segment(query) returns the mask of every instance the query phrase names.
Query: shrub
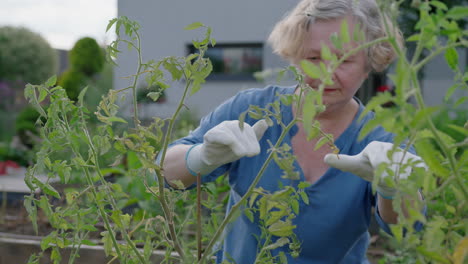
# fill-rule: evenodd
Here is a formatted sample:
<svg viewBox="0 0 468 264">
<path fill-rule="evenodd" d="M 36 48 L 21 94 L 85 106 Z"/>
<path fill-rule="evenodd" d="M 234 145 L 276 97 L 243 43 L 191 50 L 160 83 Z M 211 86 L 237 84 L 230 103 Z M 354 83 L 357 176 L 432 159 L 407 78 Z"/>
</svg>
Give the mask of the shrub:
<svg viewBox="0 0 468 264">
<path fill-rule="evenodd" d="M 69 69 L 62 74 L 58 82 L 59 85 L 63 87 L 66 91 L 68 96 L 71 100 L 76 101 L 81 90 L 86 84 L 87 83 L 87 79 L 85 74 L 79 71 L 73 69 Z"/>
<path fill-rule="evenodd" d="M 98 44 L 95 39 L 89 37 L 85 37 L 78 40 L 72 49 L 69 54 L 70 64 L 72 69 L 79 71 L 83 73 L 88 76 L 91 76 L 103 70 L 105 59 L 104 53 L 101 48 Z"/>
<path fill-rule="evenodd" d="M 55 50 L 51 47 L 47 41 L 38 34 L 33 32 L 26 28 L 6 26 L 7 27 L 0 27 L 0 80 L 11 81 L 20 81 L 38 84 L 44 82 L 50 76 L 56 73 L 58 60 Z"/>
</svg>

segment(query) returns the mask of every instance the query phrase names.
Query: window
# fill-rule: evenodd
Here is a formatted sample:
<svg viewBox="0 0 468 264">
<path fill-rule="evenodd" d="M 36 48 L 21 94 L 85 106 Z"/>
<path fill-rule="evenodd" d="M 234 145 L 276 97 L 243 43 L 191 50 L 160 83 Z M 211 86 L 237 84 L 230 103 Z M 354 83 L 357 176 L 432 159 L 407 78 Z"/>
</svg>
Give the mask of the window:
<svg viewBox="0 0 468 264">
<path fill-rule="evenodd" d="M 218 43 L 213 47 L 209 47 L 205 54 L 211 61 L 213 66 L 213 70 L 211 74 L 206 80 L 254 80 L 253 73 L 258 71 L 262 71 L 263 65 L 263 43 Z M 198 51 L 190 44 L 187 45 L 189 53 L 194 53 Z"/>
</svg>

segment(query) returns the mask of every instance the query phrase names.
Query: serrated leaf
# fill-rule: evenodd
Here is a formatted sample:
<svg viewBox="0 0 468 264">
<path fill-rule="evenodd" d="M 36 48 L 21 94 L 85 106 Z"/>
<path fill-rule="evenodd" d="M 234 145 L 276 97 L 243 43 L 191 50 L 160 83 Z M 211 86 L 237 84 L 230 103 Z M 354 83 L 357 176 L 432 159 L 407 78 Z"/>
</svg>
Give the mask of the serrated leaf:
<svg viewBox="0 0 468 264">
<path fill-rule="evenodd" d="M 38 102 L 40 103 L 41 102 L 46 98 L 47 94 L 47 90 L 45 89 L 40 89 L 39 94 Z"/>
<path fill-rule="evenodd" d="M 306 192 L 299 192 L 300 195 L 304 203 L 308 205 L 309 203 L 309 198 Z"/>
<path fill-rule="evenodd" d="M 38 179 L 36 177 L 33 181 L 43 192 L 49 195 L 53 196 L 58 199 L 60 199 L 60 195 L 51 185 L 44 183 Z"/>
<path fill-rule="evenodd" d="M 293 234 L 293 231 L 296 226 L 291 224 L 292 223 L 285 222 L 281 220 L 273 224 L 268 228 L 268 230 L 271 234 L 276 236 L 283 237 L 289 236 Z"/>
<path fill-rule="evenodd" d="M 450 264 L 451 262 L 446 258 L 438 253 L 434 251 L 429 251 L 423 247 L 421 246 L 417 248 L 417 251 L 426 257 L 431 259 L 433 260 L 437 260 L 437 264 L 438 263 Z"/>
<path fill-rule="evenodd" d="M 25 208 L 28 213 L 28 216 L 33 226 L 33 230 L 34 230 L 36 234 L 38 234 L 37 215 L 37 209 L 35 205 L 34 204 L 34 194 L 29 195 L 31 196 L 24 196 L 24 203 L 23 203 Z"/>
<path fill-rule="evenodd" d="M 452 47 L 448 49 L 447 49 L 445 53 L 445 58 L 447 63 L 451 69 L 456 70 L 458 67 L 458 53 L 456 49 Z"/>
<path fill-rule="evenodd" d="M 195 22 L 193 23 L 188 25 L 183 29 L 188 30 L 193 30 L 204 26 L 204 24 L 200 22 Z"/>
<path fill-rule="evenodd" d="M 82 106 L 83 106 L 84 98 L 85 95 L 88 89 L 88 86 L 84 87 L 80 92 L 78 98 L 78 104 Z"/>
<path fill-rule="evenodd" d="M 118 19 L 116 18 L 112 18 L 114 19 L 109 20 L 108 24 L 106 28 L 106 32 L 108 32 L 111 27 L 116 23 Z"/>
<path fill-rule="evenodd" d="M 296 215 L 299 214 L 299 204 L 298 200 L 297 200 L 294 199 L 290 201 L 291 205 L 291 207 Z"/>
<path fill-rule="evenodd" d="M 127 121 L 119 117 L 113 116 L 109 117 L 108 120 L 110 122 L 114 122 L 127 123 Z"/>
<path fill-rule="evenodd" d="M 430 1 L 429 3 L 437 8 L 443 10 L 447 10 L 448 8 L 446 7 L 448 6 L 443 3 L 439 1 Z"/>
<path fill-rule="evenodd" d="M 289 243 L 289 239 L 286 237 L 281 237 L 274 243 L 269 245 L 264 248 L 266 250 L 272 250 L 277 248 L 282 247 L 287 244 Z"/>
<path fill-rule="evenodd" d="M 437 175 L 441 176 L 445 178 L 449 176 L 450 173 L 449 170 L 442 165 L 443 156 L 440 153 L 430 141 L 426 139 L 416 141 L 415 146 L 418 153 L 422 158 L 431 171 Z"/>
<path fill-rule="evenodd" d="M 326 137 L 321 137 L 317 142 L 315 145 L 314 150 L 318 150 L 319 149 L 325 144 L 328 142 L 328 138 Z"/>
<path fill-rule="evenodd" d="M 468 236 L 465 236 L 457 245 L 453 254 L 453 258 L 454 264 L 463 264 L 468 254 Z"/>
<path fill-rule="evenodd" d="M 468 129 L 467 129 L 463 127 L 452 124 L 448 124 L 447 126 L 451 129 L 460 133 L 463 134 L 468 137 Z"/>
<path fill-rule="evenodd" d="M 411 42 L 415 42 L 419 41 L 420 37 L 420 34 L 418 33 L 419 34 L 415 34 L 409 37 L 408 37 L 406 41 Z"/>
<path fill-rule="evenodd" d="M 306 60 L 302 60 L 300 63 L 301 67 L 306 74 L 310 77 L 314 79 L 318 79 L 320 78 L 322 74 L 320 69 L 318 66 L 311 62 Z"/>
<path fill-rule="evenodd" d="M 332 58 L 332 54 L 330 48 L 326 45 L 322 43 L 321 52 L 321 57 L 325 60 L 331 60 Z"/>
<path fill-rule="evenodd" d="M 350 42 L 349 29 L 348 23 L 346 19 L 343 19 L 343 20 L 340 27 L 340 38 L 342 43 L 346 43 L 345 44 Z"/>
<path fill-rule="evenodd" d="M 445 101 L 447 102 L 453 94 L 458 88 L 460 85 L 457 83 L 454 84 L 450 87 L 448 88 L 444 98 Z"/>
<path fill-rule="evenodd" d="M 57 77 L 58 76 L 54 75 L 48 79 L 45 83 L 45 84 L 47 87 L 51 87 L 55 85 L 57 81 Z"/>
<path fill-rule="evenodd" d="M 301 182 L 298 184 L 298 188 L 300 189 L 304 189 L 312 185 L 310 184 L 312 183 L 306 182 Z"/>
<path fill-rule="evenodd" d="M 468 17 L 468 7 L 464 6 L 456 6 L 454 7 L 453 7 L 448 11 L 446 16 L 449 18 L 456 19 L 454 20 L 463 19 L 467 17 Z"/>
</svg>

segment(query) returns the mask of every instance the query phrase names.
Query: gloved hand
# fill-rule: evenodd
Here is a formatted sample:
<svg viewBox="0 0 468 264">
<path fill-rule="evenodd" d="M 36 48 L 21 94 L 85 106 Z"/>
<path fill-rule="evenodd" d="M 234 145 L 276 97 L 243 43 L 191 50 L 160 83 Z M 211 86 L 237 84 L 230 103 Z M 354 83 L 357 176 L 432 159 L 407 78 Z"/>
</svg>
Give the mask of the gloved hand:
<svg viewBox="0 0 468 264">
<path fill-rule="evenodd" d="M 244 122 L 244 128 L 240 129 L 238 120 L 231 121 L 224 121 L 211 129 L 204 135 L 204 140 L 203 144 L 195 145 L 187 151 L 186 158 L 186 164 L 187 168 L 191 174 L 195 175 L 199 174 L 203 176 L 209 173 L 220 166 L 227 163 L 235 161 L 245 156 L 250 157 L 260 154 L 260 146 L 258 142 L 261 138 L 268 127 L 266 120 L 259 120 L 252 126 Z"/>
<path fill-rule="evenodd" d="M 324 158 L 325 163 L 332 167 L 345 171 L 350 172 L 358 176 L 367 181 L 372 182 L 374 178 L 374 173 L 375 171 L 381 163 L 386 163 L 392 171 L 402 179 L 408 178 L 412 170 L 412 166 L 408 166 L 409 161 L 417 167 L 427 168 L 426 166 L 420 157 L 410 153 L 409 152 L 405 153 L 399 148 L 394 152 L 390 160 L 387 152 L 394 148 L 392 143 L 373 141 L 364 148 L 361 153 L 353 156 L 338 154 L 327 154 Z M 377 186 L 376 190 L 383 198 L 392 199 L 397 191 L 394 188 L 387 186 L 384 179 L 389 176 L 387 172 L 384 171 Z"/>
</svg>

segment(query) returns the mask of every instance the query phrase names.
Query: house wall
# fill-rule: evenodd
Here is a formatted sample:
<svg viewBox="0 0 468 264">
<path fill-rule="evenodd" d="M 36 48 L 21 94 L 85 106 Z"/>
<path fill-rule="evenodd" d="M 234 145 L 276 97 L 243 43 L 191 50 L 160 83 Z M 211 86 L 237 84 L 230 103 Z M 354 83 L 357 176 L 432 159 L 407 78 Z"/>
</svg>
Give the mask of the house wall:
<svg viewBox="0 0 468 264">
<path fill-rule="evenodd" d="M 430 106 L 439 105 L 444 103 L 444 98 L 448 88 L 454 84 L 455 75 L 452 69 L 447 64 L 443 54 L 436 57 L 428 64 L 423 68 L 423 79 L 421 84 L 423 89 L 423 96 L 426 104 Z M 459 66 L 462 72 L 466 71 L 468 60 L 468 54 L 466 48 L 461 48 L 457 50 L 459 55 Z M 468 97 L 468 90 L 463 90 L 459 89 L 451 96 L 451 102 L 456 102 L 459 98 Z M 468 102 L 464 102 L 463 106 L 468 109 Z"/>
<path fill-rule="evenodd" d="M 228 1 L 212 0 L 183 1 L 177 0 L 172 1 L 142 0 L 134 1 L 120 0 L 118 4 L 118 16 L 126 16 L 140 23 L 141 27 L 143 62 L 151 59 L 158 60 L 166 56 L 187 56 L 186 46 L 193 39 L 202 39 L 204 31 L 200 30 L 184 31 L 184 27 L 194 22 L 201 22 L 213 28 L 212 36 L 219 43 L 260 42 L 264 43 L 275 23 L 289 10 L 296 4 L 298 0 L 284 0 L 280 1 L 262 0 L 251 1 L 247 0 Z M 199 117 L 208 113 L 223 101 L 234 95 L 240 90 L 255 87 L 262 87 L 276 81 L 272 79 L 262 83 L 247 80 L 227 81 L 207 81 L 199 92 L 187 99 L 186 105 L 193 114 Z M 424 78 L 421 82 L 425 101 L 429 105 L 436 105 L 442 103 L 446 91 L 453 83 L 453 76 L 442 55 L 425 67 L 424 72 Z M 172 114 L 180 98 L 184 83 L 171 83 L 171 88 L 166 91 L 167 99 L 165 103 L 157 104 L 152 104 L 141 109 L 143 118 L 152 116 L 167 117 Z M 123 45 L 122 52 L 117 61 L 119 66 L 115 68 L 114 81 L 116 90 L 131 86 L 131 78 L 121 78 L 135 73 L 137 56 L 134 51 L 129 51 Z M 264 45 L 263 69 L 287 66 L 287 64 L 271 52 L 270 46 Z M 459 49 L 460 68 L 465 69 L 467 62 L 467 54 L 465 49 Z M 374 94 L 372 84 L 366 88 L 362 88 L 358 95 L 367 94 Z M 462 96 L 467 96 L 467 91 L 458 91 L 452 97 L 456 99 Z M 127 113 L 131 113 L 131 105 L 128 101 L 123 104 L 128 108 Z M 290 78 L 281 84 L 293 84 Z"/>
<path fill-rule="evenodd" d="M 230 1 L 208 0 L 186 1 L 160 1 L 150 0 L 128 1 L 118 1 L 118 16 L 126 16 L 140 23 L 141 28 L 143 61 L 151 59 L 158 60 L 167 56 L 187 56 L 186 45 L 191 43 L 192 39 L 200 39 L 205 35 L 203 30 L 185 31 L 184 27 L 194 22 L 201 22 L 213 28 L 212 37 L 219 43 L 236 43 L 243 42 L 264 43 L 274 25 L 296 2 L 295 0 L 272 1 L 268 0 L 244 0 Z M 236 81 L 207 81 L 200 91 L 193 96 L 189 97 L 186 104 L 192 112 L 199 116 L 207 114 L 223 101 L 232 96 L 242 89 L 265 86 L 265 84 L 254 81 L 244 80 Z M 122 76 L 128 76 L 134 73 L 136 69 L 136 52 L 128 52 L 126 48 L 122 46 L 123 51 L 118 58 L 117 63 L 120 66 L 115 69 L 115 89 L 121 89 L 130 85 L 131 79 L 122 79 Z M 166 91 L 167 101 L 161 104 L 153 104 L 143 110 L 143 115 L 154 115 L 166 117 L 172 113 L 180 98 L 184 83 L 174 83 L 172 87 Z M 271 50 L 266 44 L 264 47 L 263 68 L 282 67 L 288 65 L 277 56 L 272 54 Z"/>
</svg>

